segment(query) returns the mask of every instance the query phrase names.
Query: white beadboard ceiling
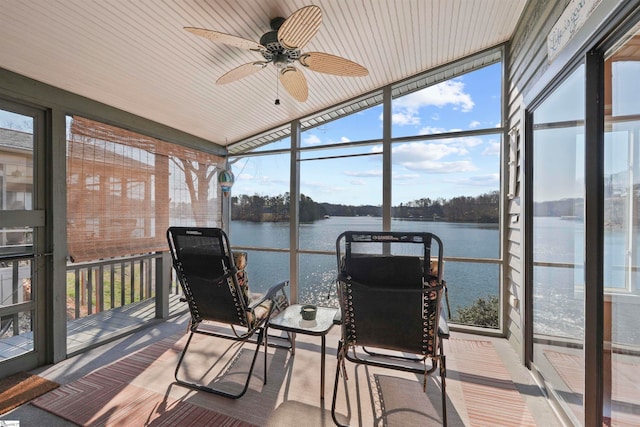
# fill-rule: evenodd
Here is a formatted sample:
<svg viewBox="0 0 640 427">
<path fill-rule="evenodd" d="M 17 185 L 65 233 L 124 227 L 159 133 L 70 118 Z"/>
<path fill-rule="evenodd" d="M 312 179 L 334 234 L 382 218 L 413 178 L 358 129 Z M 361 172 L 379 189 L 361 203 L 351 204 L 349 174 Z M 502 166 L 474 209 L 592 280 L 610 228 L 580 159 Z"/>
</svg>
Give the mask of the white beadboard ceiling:
<svg viewBox="0 0 640 427">
<path fill-rule="evenodd" d="M 510 40 L 527 0 L 2 0 L 0 16 L 0 67 L 109 105 L 225 146 L 419 73 Z M 363 65 L 370 71 L 367 77 L 340 77 L 303 70 L 309 86 L 309 99 L 303 103 L 296 102 L 279 86 L 280 105 L 274 105 L 277 88 L 276 70 L 272 65 L 244 79 L 224 85 L 216 85 L 215 81 L 229 70 L 245 63 L 263 59 L 260 54 L 214 42 L 182 30 L 186 26 L 206 28 L 257 41 L 269 29 L 269 21 L 276 16 L 287 17 L 297 10 L 311 4 L 319 6 L 323 13 L 320 29 L 304 50 L 325 52 L 344 57 Z"/>
</svg>

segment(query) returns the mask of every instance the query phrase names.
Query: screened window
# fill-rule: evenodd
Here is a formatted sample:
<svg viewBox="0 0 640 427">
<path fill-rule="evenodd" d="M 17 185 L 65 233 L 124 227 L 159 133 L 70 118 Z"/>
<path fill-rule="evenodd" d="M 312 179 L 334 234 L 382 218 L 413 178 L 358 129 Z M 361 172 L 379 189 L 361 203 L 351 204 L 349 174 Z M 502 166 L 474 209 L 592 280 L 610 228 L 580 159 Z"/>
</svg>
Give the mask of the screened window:
<svg viewBox="0 0 640 427">
<path fill-rule="evenodd" d="M 219 224 L 221 212 L 218 202 L 217 173 L 224 164 L 221 157 L 200 152 L 85 118 L 75 116 L 68 119 L 67 170 L 68 197 L 67 202 L 68 248 L 71 261 L 91 260 L 166 250 L 165 232 L 169 225 L 188 225 L 211 226 Z"/>
<path fill-rule="evenodd" d="M 382 104 L 344 116 L 338 119 L 324 123 L 317 127 L 302 132 L 301 147 L 307 147 L 322 146 L 359 141 L 376 140 L 382 138 L 382 128 L 380 120 L 382 113 Z"/>
<path fill-rule="evenodd" d="M 392 213 L 391 227 L 393 231 L 430 231 L 443 239 L 446 261 L 445 270 L 453 321 L 462 324 L 499 328 L 500 262 L 500 218 L 501 162 L 503 134 L 501 112 L 502 87 L 501 66 L 499 62 L 395 98 L 392 103 Z M 466 258 L 462 262 L 454 258 Z"/>
<path fill-rule="evenodd" d="M 394 99 L 392 105 L 392 134 L 394 138 L 401 137 L 495 128 L 501 126 L 501 63 L 496 63 L 462 75 L 410 93 Z"/>
</svg>

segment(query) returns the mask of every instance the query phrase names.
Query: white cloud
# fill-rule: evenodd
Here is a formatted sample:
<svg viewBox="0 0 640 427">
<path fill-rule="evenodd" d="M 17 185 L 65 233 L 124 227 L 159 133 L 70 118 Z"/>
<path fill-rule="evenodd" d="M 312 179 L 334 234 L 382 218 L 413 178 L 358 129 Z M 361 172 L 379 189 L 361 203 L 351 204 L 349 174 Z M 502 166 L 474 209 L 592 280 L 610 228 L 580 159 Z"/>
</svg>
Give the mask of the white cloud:
<svg viewBox="0 0 640 427">
<path fill-rule="evenodd" d="M 241 173 L 236 176 L 236 184 L 246 185 L 250 182 L 254 185 L 275 185 L 273 184 L 288 185 L 289 180 L 285 179 L 262 174 L 258 175 L 253 175 L 249 173 Z"/>
<path fill-rule="evenodd" d="M 366 171 L 344 171 L 343 173 L 348 176 L 355 177 L 377 177 L 382 176 L 382 170 L 370 170 Z"/>
<path fill-rule="evenodd" d="M 407 111 L 400 113 L 392 113 L 392 122 L 393 124 L 402 126 L 407 125 L 416 125 L 420 124 L 420 118 L 415 111 Z M 382 121 L 382 114 L 380 118 Z"/>
<path fill-rule="evenodd" d="M 321 142 L 321 140 L 317 135 L 313 134 L 309 134 L 304 137 L 302 141 L 304 145 L 319 145 Z"/>
<path fill-rule="evenodd" d="M 455 137 L 440 140 L 437 144 L 445 145 L 456 148 L 459 150 L 458 154 L 467 154 L 469 149 L 483 144 L 484 142 L 480 137 Z M 428 126 L 420 130 L 420 135 L 432 135 L 460 131 L 460 129 L 447 129 L 431 127 Z M 416 143 L 420 145 L 425 143 Z"/>
<path fill-rule="evenodd" d="M 312 181 L 308 181 L 302 180 L 301 183 L 302 189 L 301 193 L 302 193 L 308 196 L 313 192 L 321 193 L 326 194 L 331 194 L 335 192 L 340 192 L 345 190 L 348 188 L 337 186 L 332 185 L 322 182 Z"/>
<path fill-rule="evenodd" d="M 475 147 L 480 145 L 483 144 L 483 140 L 481 138 L 477 137 L 463 137 L 459 138 L 455 138 L 450 140 L 452 144 L 453 143 L 456 144 L 462 147 L 469 148 Z"/>
<path fill-rule="evenodd" d="M 464 179 L 454 180 L 450 181 L 456 184 L 461 184 L 471 186 L 481 187 L 492 186 L 498 188 L 499 184 L 499 174 L 494 174 L 479 175 L 470 177 Z"/>
<path fill-rule="evenodd" d="M 440 128 L 431 126 L 425 126 L 419 130 L 419 135 L 423 135 L 440 134 L 448 131 L 444 128 Z"/>
<path fill-rule="evenodd" d="M 468 154 L 466 148 L 451 144 L 441 143 L 424 143 L 417 142 L 413 143 L 401 144 L 393 149 L 393 162 L 402 166 L 411 171 L 417 171 L 437 173 L 444 173 L 465 172 L 472 171 L 477 169 L 471 161 L 465 159 L 452 161 L 444 161 L 445 157 L 450 156 L 459 156 Z"/>
<path fill-rule="evenodd" d="M 478 137 L 460 137 L 456 138 L 449 138 L 431 142 L 415 142 L 400 144 L 395 144 L 393 150 L 393 160 L 395 163 L 399 159 L 408 159 L 410 160 L 427 156 L 431 159 L 440 159 L 447 155 L 454 155 L 461 156 L 469 154 L 469 149 L 476 147 L 484 143 L 483 139 Z M 453 132 L 456 130 L 449 130 L 438 128 L 425 127 L 424 130 L 428 130 L 430 134 L 436 134 L 446 132 Z M 383 150 L 382 145 L 377 145 L 371 148 L 371 153 L 382 153 Z"/>
<path fill-rule="evenodd" d="M 404 167 L 410 170 L 416 170 L 434 173 L 441 173 L 446 174 L 450 173 L 467 172 L 478 170 L 471 161 L 465 160 L 449 162 L 435 161 L 428 161 L 415 161 L 402 163 Z"/>
<path fill-rule="evenodd" d="M 474 107 L 474 103 L 469 94 L 464 91 L 464 82 L 457 80 L 449 80 L 399 98 L 395 99 L 392 107 L 410 111 L 416 111 L 422 107 L 427 106 L 434 106 L 441 107 L 451 104 L 457 109 L 458 108 L 465 112 L 471 111 Z"/>
<path fill-rule="evenodd" d="M 420 160 L 439 160 L 448 155 L 456 154 L 460 154 L 460 150 L 456 147 L 445 143 L 430 143 L 412 142 L 398 145 L 393 148 L 393 159 L 402 162 Z"/>
<path fill-rule="evenodd" d="M 487 145 L 482 153 L 482 155 L 489 156 L 499 156 L 500 154 L 500 143 L 497 141 L 490 141 Z"/>
<path fill-rule="evenodd" d="M 394 173 L 392 174 L 393 178 L 393 182 L 395 183 L 400 182 L 415 183 L 416 181 L 417 180 L 421 178 L 421 175 L 416 173 Z"/>
<path fill-rule="evenodd" d="M 470 128 L 473 129 L 474 129 L 480 126 L 481 123 L 479 121 L 475 120 L 473 120 L 469 125 Z"/>
<path fill-rule="evenodd" d="M 464 91 L 464 82 L 457 80 L 449 80 L 409 94 L 398 98 L 393 101 L 392 124 L 400 126 L 415 126 L 421 123 L 420 109 L 424 107 L 436 107 L 440 108 L 449 105 L 455 110 L 466 112 L 471 111 L 475 105 L 469 94 Z M 440 113 L 434 112 L 431 115 L 431 121 L 440 121 Z M 423 129 L 420 134 L 426 134 Z M 382 114 L 380 118 L 382 121 Z"/>
<path fill-rule="evenodd" d="M 263 175 L 253 175 L 249 173 L 241 173 L 236 176 L 236 182 L 232 192 L 235 194 L 259 195 L 264 196 L 268 195 L 273 196 L 288 191 L 288 180 L 271 176 Z"/>
<path fill-rule="evenodd" d="M 268 182 L 271 184 L 279 184 L 288 186 L 289 184 L 289 180 L 283 179 L 272 179 Z"/>
<path fill-rule="evenodd" d="M 352 141 L 347 137 L 343 136 L 342 138 L 341 136 L 341 142 L 345 143 L 350 142 Z"/>
</svg>

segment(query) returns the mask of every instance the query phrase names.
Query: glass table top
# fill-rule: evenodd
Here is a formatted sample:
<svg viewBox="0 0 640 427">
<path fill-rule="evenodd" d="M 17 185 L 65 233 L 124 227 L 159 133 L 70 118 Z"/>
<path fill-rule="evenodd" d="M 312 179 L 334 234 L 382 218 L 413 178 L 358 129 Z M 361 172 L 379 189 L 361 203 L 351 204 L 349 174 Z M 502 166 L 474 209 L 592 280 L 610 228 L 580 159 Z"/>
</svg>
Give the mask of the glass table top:
<svg viewBox="0 0 640 427">
<path fill-rule="evenodd" d="M 302 318 L 301 311 L 302 304 L 293 304 L 288 307 L 282 312 L 270 320 L 269 327 L 292 332 L 297 332 L 312 335 L 323 335 L 327 333 L 335 323 L 334 320 L 339 309 L 318 306 L 315 320 L 305 320 Z"/>
</svg>

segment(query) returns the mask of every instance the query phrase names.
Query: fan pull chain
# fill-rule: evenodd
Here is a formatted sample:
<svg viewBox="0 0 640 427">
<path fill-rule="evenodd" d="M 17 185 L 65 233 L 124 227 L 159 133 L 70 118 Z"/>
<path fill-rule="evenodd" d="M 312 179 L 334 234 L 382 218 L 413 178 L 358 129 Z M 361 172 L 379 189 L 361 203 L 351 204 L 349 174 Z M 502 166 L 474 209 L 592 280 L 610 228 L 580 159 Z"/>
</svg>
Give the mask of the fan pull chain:
<svg viewBox="0 0 640 427">
<path fill-rule="evenodd" d="M 275 105 L 280 105 L 279 94 L 279 83 L 278 74 L 278 70 L 276 70 L 276 94 Z"/>
</svg>

